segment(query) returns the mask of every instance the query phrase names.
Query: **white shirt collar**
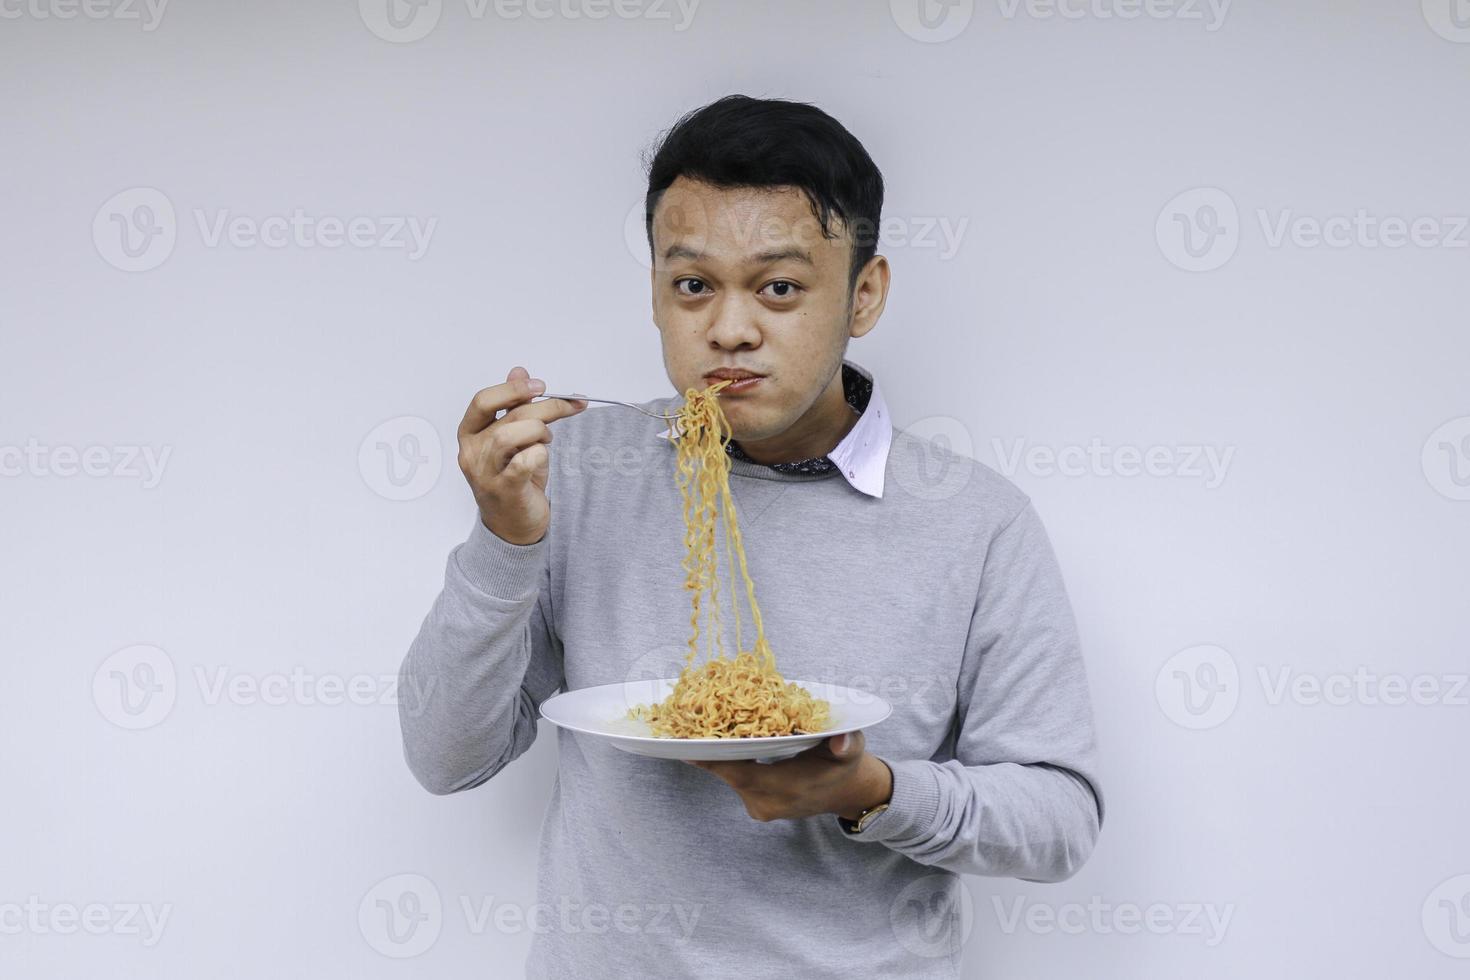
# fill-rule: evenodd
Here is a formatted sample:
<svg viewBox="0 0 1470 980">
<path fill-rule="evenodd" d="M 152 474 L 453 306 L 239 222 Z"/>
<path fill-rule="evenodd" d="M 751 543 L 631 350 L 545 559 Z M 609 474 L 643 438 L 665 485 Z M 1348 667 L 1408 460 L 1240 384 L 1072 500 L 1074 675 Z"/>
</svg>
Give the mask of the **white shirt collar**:
<svg viewBox="0 0 1470 980">
<path fill-rule="evenodd" d="M 843 364 L 851 367 L 873 382 L 872 392 L 866 407 L 855 425 L 828 455 L 850 485 L 864 494 L 877 498 L 883 497 L 885 472 L 893 431 L 887 406 L 882 396 L 879 384 L 871 372 L 854 362 L 844 358 Z M 661 430 L 656 434 L 662 438 L 670 438 L 667 430 Z"/>
</svg>

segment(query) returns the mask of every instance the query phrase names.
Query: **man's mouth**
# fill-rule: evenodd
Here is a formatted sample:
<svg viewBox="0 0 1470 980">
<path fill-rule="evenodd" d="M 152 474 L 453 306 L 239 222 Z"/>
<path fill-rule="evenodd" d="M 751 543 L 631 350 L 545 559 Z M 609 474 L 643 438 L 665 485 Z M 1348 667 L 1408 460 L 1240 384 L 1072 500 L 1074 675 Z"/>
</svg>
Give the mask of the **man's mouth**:
<svg viewBox="0 0 1470 980">
<path fill-rule="evenodd" d="M 742 392 L 754 388 L 762 380 L 763 376 L 747 370 L 739 369 L 719 369 L 705 375 L 704 379 L 707 385 L 712 385 L 727 380 L 733 382 L 720 390 L 720 395 Z"/>
</svg>

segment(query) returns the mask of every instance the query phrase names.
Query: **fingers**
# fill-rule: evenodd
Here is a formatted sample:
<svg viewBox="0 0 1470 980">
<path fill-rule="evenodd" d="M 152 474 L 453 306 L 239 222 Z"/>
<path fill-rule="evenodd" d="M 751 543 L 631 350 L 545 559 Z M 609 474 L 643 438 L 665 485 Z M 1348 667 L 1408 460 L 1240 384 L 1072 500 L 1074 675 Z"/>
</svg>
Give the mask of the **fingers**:
<svg viewBox="0 0 1470 980">
<path fill-rule="evenodd" d="M 530 400 L 544 388 L 544 383 L 530 378 L 523 367 L 515 366 L 505 382 L 476 392 L 458 429 L 461 469 L 474 480 L 485 481 L 506 473 L 527 476 L 544 470 L 550 463 L 545 451 L 525 452 L 538 444 L 549 444 L 553 439 L 547 425 L 557 420 L 577 414 L 589 406 L 585 400 L 549 399 L 534 403 Z"/>
<path fill-rule="evenodd" d="M 457 430 L 460 439 L 482 432 L 494 423 L 508 419 L 533 418 L 548 422 L 576 414 L 589 406 L 585 399 L 548 399 L 538 402 L 531 401 L 545 391 L 545 381 L 530 378 L 528 372 L 518 365 L 510 371 L 505 382 L 481 390 L 474 395 Z M 496 419 L 501 410 L 507 414 Z"/>
<path fill-rule="evenodd" d="M 864 733 L 861 730 L 829 737 L 824 744 L 835 759 L 843 760 L 862 755 L 865 750 L 865 738 Z"/>
<path fill-rule="evenodd" d="M 539 475 L 544 476 L 549 466 L 549 452 L 542 443 L 536 443 L 520 451 L 508 460 L 503 472 L 508 475 L 519 480 L 531 479 Z"/>
<path fill-rule="evenodd" d="M 523 419 L 514 421 L 498 423 L 481 437 L 472 437 L 469 441 L 472 445 L 477 442 L 481 445 L 480 454 L 487 466 L 489 475 L 493 476 L 507 470 L 512 459 L 531 447 L 540 444 L 549 444 L 553 439 L 553 434 L 545 422 L 534 419 Z M 518 469 L 531 470 L 524 465 L 533 461 L 527 458 Z"/>
<path fill-rule="evenodd" d="M 494 421 L 498 412 L 528 402 L 545 389 L 544 382 L 533 381 L 523 367 L 516 366 L 509 372 L 506 382 L 480 390 L 472 399 L 459 426 L 458 433 L 461 438 L 482 431 Z"/>
</svg>

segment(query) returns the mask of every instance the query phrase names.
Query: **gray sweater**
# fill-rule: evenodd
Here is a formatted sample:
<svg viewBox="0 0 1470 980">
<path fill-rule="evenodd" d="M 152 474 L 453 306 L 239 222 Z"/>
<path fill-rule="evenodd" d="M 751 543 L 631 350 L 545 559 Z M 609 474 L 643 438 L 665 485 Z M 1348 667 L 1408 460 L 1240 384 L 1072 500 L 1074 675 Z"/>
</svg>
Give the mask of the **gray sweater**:
<svg viewBox="0 0 1470 980">
<path fill-rule="evenodd" d="M 543 824 L 528 976 L 555 978 L 955 978 L 969 922 L 957 874 L 1056 882 L 1074 875 L 1092 852 L 1104 816 L 1091 705 L 1073 615 L 1048 537 L 1027 496 L 990 468 L 901 431 L 894 432 L 881 500 L 858 492 L 836 473 L 806 476 L 732 459 L 731 487 L 768 640 L 784 676 L 874 691 L 894 705 L 892 716 L 866 732 L 867 748 L 893 769 L 892 804 L 858 835 L 845 832 L 834 815 L 764 822 L 749 818 L 733 788 L 696 766 L 627 754 L 594 738 L 554 728 L 560 766 Z M 444 584 L 402 664 L 400 689 L 433 692 L 425 699 L 399 702 L 405 755 L 412 773 L 433 794 L 455 793 L 485 783 L 525 751 L 538 735 L 538 704 L 559 690 L 678 674 L 691 626 L 681 564 L 684 528 L 671 442 L 658 436 L 665 424 L 625 408 L 600 406 L 555 423 L 548 491 L 553 513 L 547 537 L 528 547 L 504 543 L 475 519 L 467 540 L 449 554 Z M 679 400 L 665 397 L 643 406 L 671 413 Z"/>
</svg>

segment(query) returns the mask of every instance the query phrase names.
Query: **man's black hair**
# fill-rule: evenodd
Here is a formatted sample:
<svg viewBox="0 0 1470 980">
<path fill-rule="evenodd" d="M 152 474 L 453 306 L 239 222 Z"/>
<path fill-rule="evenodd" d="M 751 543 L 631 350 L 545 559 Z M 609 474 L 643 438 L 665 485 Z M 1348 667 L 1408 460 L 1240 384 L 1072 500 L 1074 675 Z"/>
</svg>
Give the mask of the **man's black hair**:
<svg viewBox="0 0 1470 980">
<path fill-rule="evenodd" d="M 854 242 L 848 289 L 876 251 L 883 198 L 883 176 L 861 143 L 833 117 L 811 104 L 773 99 L 757 99 L 736 93 L 684 114 L 662 138 L 648 166 L 648 188 L 645 200 L 645 224 L 651 251 L 653 247 L 652 217 L 662 193 L 681 176 L 723 188 L 797 187 L 804 191 L 827 239 L 836 238 L 829 219 L 834 215 L 845 225 Z"/>
</svg>

